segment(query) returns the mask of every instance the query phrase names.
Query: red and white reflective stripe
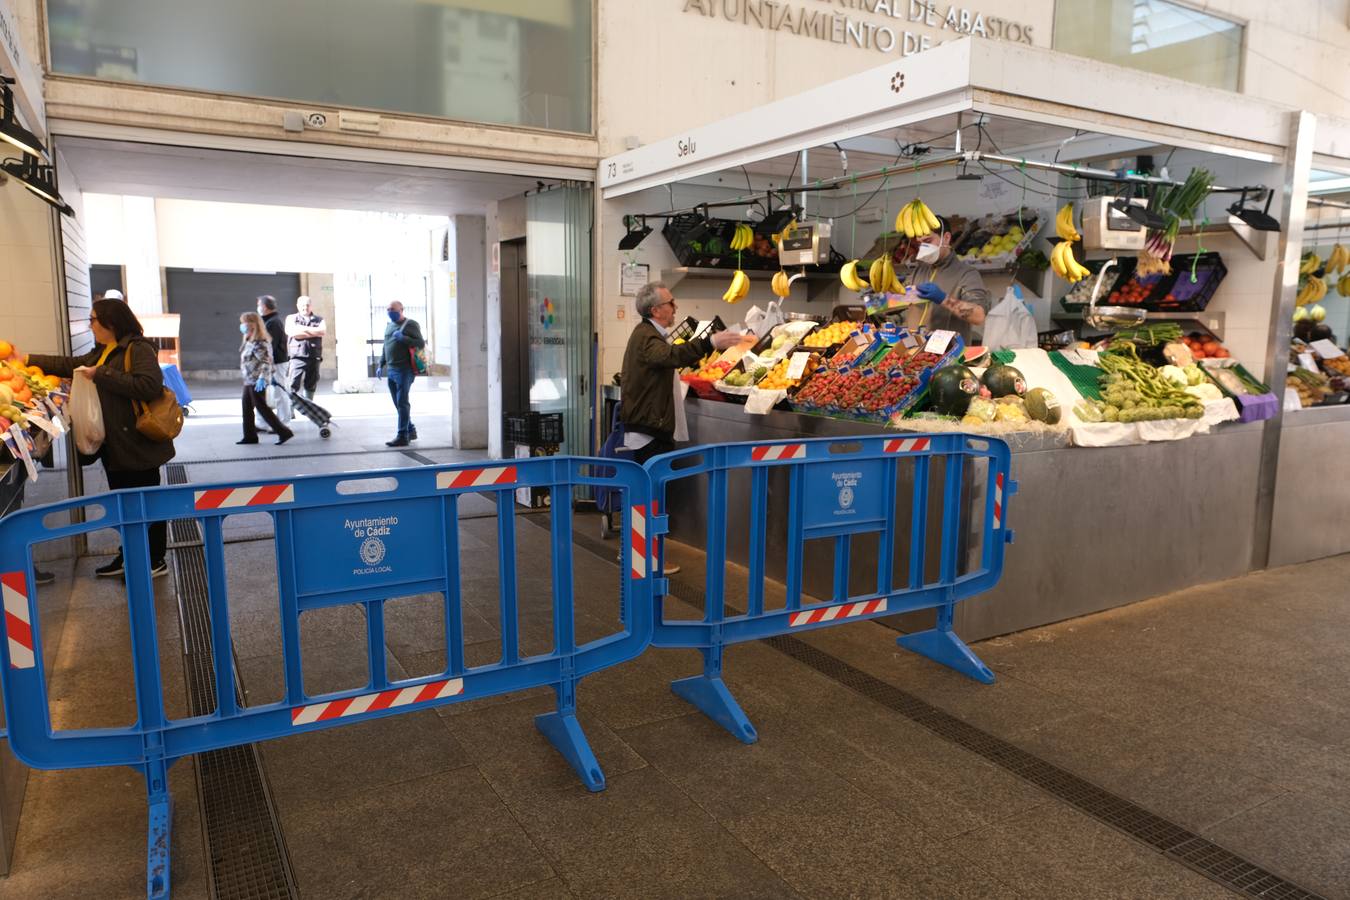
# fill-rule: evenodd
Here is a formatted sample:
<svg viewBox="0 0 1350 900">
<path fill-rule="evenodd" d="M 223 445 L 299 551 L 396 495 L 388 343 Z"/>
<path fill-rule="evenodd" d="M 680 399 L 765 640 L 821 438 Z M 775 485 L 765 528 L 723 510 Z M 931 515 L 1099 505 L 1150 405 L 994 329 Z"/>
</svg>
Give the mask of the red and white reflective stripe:
<svg viewBox="0 0 1350 900">
<path fill-rule="evenodd" d="M 994 514 L 993 527 L 996 529 L 1001 527 L 1003 504 L 1003 499 L 1004 477 L 1001 472 L 996 475 L 994 497 Z"/>
<path fill-rule="evenodd" d="M 437 489 L 452 489 L 497 486 L 517 482 L 517 466 L 512 466 L 472 469 L 437 473 Z"/>
<path fill-rule="evenodd" d="M 889 439 L 884 445 L 884 452 L 891 453 L 919 452 L 929 449 L 930 443 L 930 438 L 907 438 L 905 439 Z"/>
<path fill-rule="evenodd" d="M 292 709 L 293 726 L 297 726 L 415 704 L 461 694 L 464 687 L 462 678 L 436 681 L 411 687 L 387 690 L 346 699 L 306 705 Z"/>
<path fill-rule="evenodd" d="M 292 484 L 275 484 L 241 488 L 220 488 L 194 492 L 194 509 L 201 510 L 269 505 L 294 502 L 294 489 Z"/>
<path fill-rule="evenodd" d="M 753 461 L 768 461 L 805 458 L 806 448 L 804 444 L 787 444 L 785 445 L 775 445 L 757 446 L 751 449 L 751 457 Z"/>
<path fill-rule="evenodd" d="M 847 603 L 794 613 L 789 619 L 789 627 L 797 627 L 848 618 L 862 616 L 887 611 L 887 598 L 882 598 L 876 600 Z"/>
<path fill-rule="evenodd" d="M 633 505 L 631 509 L 631 529 L 630 533 L 631 555 L 631 577 L 635 579 L 642 579 L 646 577 L 650 546 L 647 536 L 647 528 L 646 507 L 642 505 Z"/>
<path fill-rule="evenodd" d="M 31 617 L 26 587 L 26 577 L 24 572 L 16 571 L 0 574 L 0 590 L 3 594 L 3 605 L 10 663 L 11 668 L 21 669 L 34 668 L 35 657 L 31 625 Z"/>
</svg>

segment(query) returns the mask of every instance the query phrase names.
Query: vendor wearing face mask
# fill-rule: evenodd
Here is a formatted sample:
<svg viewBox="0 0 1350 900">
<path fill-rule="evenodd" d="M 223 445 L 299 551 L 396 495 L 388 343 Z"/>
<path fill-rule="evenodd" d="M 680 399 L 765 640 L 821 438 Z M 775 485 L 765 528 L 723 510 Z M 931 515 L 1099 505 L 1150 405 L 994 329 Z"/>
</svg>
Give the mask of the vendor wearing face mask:
<svg viewBox="0 0 1350 900">
<path fill-rule="evenodd" d="M 922 324 L 932 330 L 949 330 L 961 335 L 968 345 L 975 342 L 975 333 L 981 333 L 989 306 L 989 295 L 980 274 L 967 263 L 956 257 L 951 247 L 952 237 L 950 226 L 945 218 L 939 217 L 940 228 L 932 234 L 910 242 L 907 258 L 912 273 L 905 281 L 917 287 L 917 294 L 911 292 L 911 299 L 928 300 L 927 304 L 915 304 L 906 311 L 905 324 L 912 329 Z"/>
</svg>

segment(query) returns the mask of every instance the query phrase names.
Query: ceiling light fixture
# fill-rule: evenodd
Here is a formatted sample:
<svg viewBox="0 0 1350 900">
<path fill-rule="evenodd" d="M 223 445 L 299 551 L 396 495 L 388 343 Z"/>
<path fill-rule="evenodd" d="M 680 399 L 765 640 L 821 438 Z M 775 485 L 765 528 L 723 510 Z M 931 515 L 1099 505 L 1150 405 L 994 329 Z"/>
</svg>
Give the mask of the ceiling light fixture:
<svg viewBox="0 0 1350 900">
<path fill-rule="evenodd" d="M 75 211 L 61 198 L 57 184 L 55 166 L 39 164 L 35 157 L 27 156 L 22 159 L 8 159 L 0 164 L 0 170 L 14 178 L 27 189 L 41 198 L 64 214 L 73 216 Z"/>
<path fill-rule="evenodd" d="M 625 216 L 623 221 L 628 232 L 620 239 L 618 250 L 631 250 L 636 248 L 653 230 L 651 226 L 647 225 L 645 216 Z"/>
<path fill-rule="evenodd" d="M 1281 230 L 1280 222 L 1270 215 L 1268 211 L 1273 197 L 1273 190 L 1258 188 L 1250 189 L 1255 192 L 1254 200 L 1259 200 L 1261 192 L 1265 190 L 1266 196 L 1264 210 L 1259 210 L 1245 207 L 1245 203 L 1249 189 L 1244 187 L 1239 200 L 1229 207 L 1227 212 L 1247 226 L 1258 231 L 1270 231 L 1277 232 Z"/>
<path fill-rule="evenodd" d="M 15 83 L 15 79 L 0 75 L 0 138 L 16 147 L 28 156 L 36 158 L 45 155 L 45 149 L 39 139 L 17 121 L 15 114 L 15 101 L 11 84 Z"/>
</svg>

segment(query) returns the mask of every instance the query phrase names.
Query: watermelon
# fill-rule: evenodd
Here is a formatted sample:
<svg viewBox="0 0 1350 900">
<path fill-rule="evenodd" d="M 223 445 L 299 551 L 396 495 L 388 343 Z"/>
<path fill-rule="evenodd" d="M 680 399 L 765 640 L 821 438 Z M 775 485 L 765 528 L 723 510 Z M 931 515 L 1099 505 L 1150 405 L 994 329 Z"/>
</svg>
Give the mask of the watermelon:
<svg viewBox="0 0 1350 900">
<path fill-rule="evenodd" d="M 998 364 L 990 367 L 984 374 L 982 382 L 989 390 L 993 397 L 997 398 L 1011 394 L 1020 396 L 1026 393 L 1026 384 L 1025 379 L 1021 372 L 1012 366 Z"/>
<path fill-rule="evenodd" d="M 982 367 L 988 365 L 990 358 L 990 352 L 988 347 L 980 346 L 969 346 L 964 349 L 963 358 L 966 365 L 977 367 Z"/>
<path fill-rule="evenodd" d="M 1025 401 L 1028 412 L 1032 419 L 1051 425 L 1057 425 L 1061 418 L 1061 408 L 1058 400 L 1050 391 L 1044 388 L 1032 388 L 1025 396 Z"/>
<path fill-rule="evenodd" d="M 934 410 L 941 415 L 959 417 L 964 415 L 972 398 L 978 394 L 979 382 L 975 375 L 968 367 L 959 364 L 946 366 L 933 374 L 928 387 Z"/>
</svg>

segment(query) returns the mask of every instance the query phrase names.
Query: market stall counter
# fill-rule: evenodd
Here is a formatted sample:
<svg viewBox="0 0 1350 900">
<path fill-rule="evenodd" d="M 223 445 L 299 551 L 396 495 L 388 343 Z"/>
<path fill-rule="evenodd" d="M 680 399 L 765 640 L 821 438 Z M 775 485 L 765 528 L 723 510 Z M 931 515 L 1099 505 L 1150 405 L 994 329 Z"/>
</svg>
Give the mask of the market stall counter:
<svg viewBox="0 0 1350 900">
<path fill-rule="evenodd" d="M 1343 452 L 1350 440 L 1350 405 L 1309 408 L 1285 413 L 1281 427 L 1276 490 L 1271 526 L 1269 566 L 1273 568 L 1350 552 L 1350 510 L 1333 487 L 1350 483 L 1350 457 Z"/>
<path fill-rule="evenodd" d="M 1064 433 L 1000 433 L 1014 450 L 1013 471 L 1020 488 L 1012 519 L 1017 548 L 1007 556 L 1003 578 L 993 591 L 956 607 L 955 628 L 967 640 L 977 640 L 1111 608 L 1250 571 L 1262 424 L 1227 423 L 1185 440 L 1096 448 L 1070 447 Z M 693 444 L 899 433 L 884 426 L 781 411 L 749 417 L 739 405 L 691 398 L 686 402 L 690 439 Z M 707 511 L 706 482 L 698 478 L 675 482 L 667 501 L 673 539 L 702 548 Z M 767 578 L 785 580 L 786 538 L 773 525 L 786 519 L 787 485 L 782 472 L 769 473 Z M 803 591 L 820 599 L 831 596 L 834 574 L 833 547 L 816 541 L 803 554 Z M 728 503 L 727 558 L 746 564 L 749 527 L 746 504 Z M 861 583 L 876 577 L 877 545 L 858 541 L 850 557 L 850 575 Z M 983 502 L 979 472 L 965 471 L 961 497 L 967 522 L 971 505 Z M 907 510 L 912 498 L 902 470 L 895 501 Z M 973 566 L 980 549 L 967 543 L 963 553 Z M 929 566 L 936 566 L 937 540 L 930 535 Z M 930 501 L 940 510 L 941 496 L 937 491 Z"/>
</svg>

